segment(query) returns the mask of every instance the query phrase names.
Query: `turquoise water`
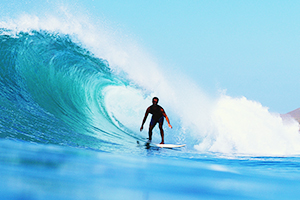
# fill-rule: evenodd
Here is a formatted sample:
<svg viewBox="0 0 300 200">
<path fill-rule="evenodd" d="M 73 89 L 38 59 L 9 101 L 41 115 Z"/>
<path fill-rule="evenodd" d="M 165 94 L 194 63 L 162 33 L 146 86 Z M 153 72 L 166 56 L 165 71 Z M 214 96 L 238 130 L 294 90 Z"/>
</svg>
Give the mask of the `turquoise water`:
<svg viewBox="0 0 300 200">
<path fill-rule="evenodd" d="M 85 40 L 88 36 L 80 35 L 80 31 L 68 33 L 56 28 L 52 30 L 40 28 L 30 25 L 24 29 L 21 22 L 14 28 L 1 24 L 0 35 L 0 164 L 1 181 L 0 193 L 1 199 L 298 199 L 300 182 L 299 169 L 300 163 L 298 145 L 299 136 L 298 126 L 291 122 L 284 124 L 279 116 L 270 114 L 258 104 L 242 99 L 223 97 L 216 106 L 218 112 L 210 118 L 204 111 L 208 106 L 191 84 L 183 84 L 186 88 L 175 87 L 171 93 L 168 83 L 153 78 L 147 69 L 140 74 L 141 65 L 134 69 L 126 67 L 137 65 L 135 59 L 126 64 L 126 59 L 117 62 L 113 57 L 129 57 L 130 52 L 121 53 L 108 46 L 97 46 L 98 51 L 90 47 Z M 161 101 L 170 118 L 173 130 L 165 126 L 165 142 L 179 144 L 185 143 L 186 147 L 176 149 L 146 148 L 142 145 L 138 145 L 136 141 L 145 142 L 148 131 L 138 132 L 146 108 L 151 102 L 152 94 L 163 94 L 146 86 L 148 78 L 153 85 L 159 84 L 160 89 L 169 93 Z M 261 113 L 260 124 L 248 132 L 241 129 L 240 124 L 248 129 L 241 121 L 233 125 L 225 120 L 233 116 L 219 112 L 229 109 L 231 113 L 244 111 L 240 104 L 251 107 L 247 113 Z M 175 101 L 185 96 L 178 92 L 187 90 L 193 90 L 189 95 L 189 104 L 181 104 Z M 159 133 L 156 127 L 153 137 L 154 142 L 160 141 Z M 161 71 L 155 71 L 155 77 L 165 76 Z M 247 118 L 246 122 L 257 123 L 253 118 Z M 177 113 L 178 108 L 184 108 L 184 113 Z M 228 106 L 229 101 L 236 109 Z M 186 123 L 185 119 L 190 120 L 194 123 Z M 194 113 L 199 107 L 201 112 Z"/>
</svg>

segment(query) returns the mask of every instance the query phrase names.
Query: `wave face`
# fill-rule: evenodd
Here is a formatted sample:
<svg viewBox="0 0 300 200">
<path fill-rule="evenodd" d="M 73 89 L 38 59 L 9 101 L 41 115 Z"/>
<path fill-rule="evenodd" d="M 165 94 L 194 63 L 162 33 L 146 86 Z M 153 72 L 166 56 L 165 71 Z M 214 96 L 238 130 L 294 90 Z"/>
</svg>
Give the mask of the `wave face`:
<svg viewBox="0 0 300 200">
<path fill-rule="evenodd" d="M 170 70 L 164 74 L 164 69 L 151 60 L 151 57 L 136 45 L 126 41 L 122 43 L 108 32 L 98 27 L 94 27 L 87 21 L 82 22 L 72 15 L 66 14 L 66 18 L 49 17 L 45 20 L 34 16 L 23 16 L 18 20 L 1 22 L 0 39 L 0 68 L 0 107 L 0 137 L 15 140 L 80 147 L 108 151 L 122 151 L 127 148 L 131 151 L 138 151 L 134 143 L 138 140 L 143 140 L 147 135 L 147 128 L 141 133 L 137 132 L 146 108 L 150 104 L 152 96 L 159 96 L 163 106 L 169 115 L 173 129 L 165 128 L 165 141 L 172 143 L 187 143 L 186 150 L 196 153 L 205 153 L 209 152 L 225 154 L 260 155 L 292 155 L 299 154 L 300 146 L 299 124 L 293 120 L 284 121 L 279 114 L 270 113 L 267 107 L 262 106 L 259 102 L 251 101 L 244 97 L 236 98 L 222 94 L 214 99 L 207 95 L 191 80 L 182 74 Z M 160 137 L 157 129 L 154 135 L 158 142 Z"/>
<path fill-rule="evenodd" d="M 21 32 L 17 34 L 13 34 L 10 30 L 2 29 L 0 36 L 0 85 L 1 89 L 0 98 L 0 129 L 1 137 L 17 140 L 23 140 L 32 142 L 47 143 L 76 146 L 91 148 L 102 148 L 109 145 L 126 143 L 126 139 L 135 136 L 121 129 L 121 125 L 114 122 L 105 105 L 105 93 L 107 93 L 107 86 L 119 86 L 126 85 L 126 82 L 117 78 L 111 71 L 106 60 L 97 58 L 77 44 L 73 43 L 67 35 L 50 33 L 46 31 L 39 31 Z M 97 122 L 95 125 L 95 117 Z"/>
</svg>

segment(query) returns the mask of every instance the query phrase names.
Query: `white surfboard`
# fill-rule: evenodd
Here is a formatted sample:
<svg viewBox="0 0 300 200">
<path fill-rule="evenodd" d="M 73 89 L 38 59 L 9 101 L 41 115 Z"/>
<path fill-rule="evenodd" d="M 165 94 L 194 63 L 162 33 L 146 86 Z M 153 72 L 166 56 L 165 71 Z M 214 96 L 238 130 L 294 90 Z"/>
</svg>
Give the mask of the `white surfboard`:
<svg viewBox="0 0 300 200">
<path fill-rule="evenodd" d="M 181 145 L 175 144 L 158 144 L 150 143 L 151 146 L 155 146 L 163 148 L 176 148 L 183 147 L 187 144 L 179 144 Z"/>
<path fill-rule="evenodd" d="M 158 144 L 152 143 L 148 141 L 143 145 L 150 147 L 149 146 L 155 147 L 166 148 L 177 148 L 186 146 L 186 144 L 179 144 L 181 145 L 175 144 Z M 136 144 L 141 145 L 139 141 L 136 142 L 138 143 Z"/>
</svg>

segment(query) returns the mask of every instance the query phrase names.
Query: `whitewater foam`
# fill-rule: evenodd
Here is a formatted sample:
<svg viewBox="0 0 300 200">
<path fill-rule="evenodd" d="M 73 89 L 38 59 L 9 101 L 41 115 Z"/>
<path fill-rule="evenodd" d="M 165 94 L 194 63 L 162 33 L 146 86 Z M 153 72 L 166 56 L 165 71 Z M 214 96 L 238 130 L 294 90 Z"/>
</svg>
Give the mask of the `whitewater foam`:
<svg viewBox="0 0 300 200">
<path fill-rule="evenodd" d="M 285 123 L 282 119 L 279 114 L 269 112 L 267 107 L 263 106 L 258 102 L 248 100 L 244 97 L 238 98 L 234 98 L 226 95 L 222 95 L 214 108 L 213 119 L 216 130 L 204 138 L 203 142 L 195 147 L 197 149 L 202 151 L 205 150 L 224 153 L 233 153 L 255 155 L 284 155 L 299 154 L 300 152 L 299 141 L 300 143 L 299 125 L 295 120 L 288 123 Z"/>
</svg>

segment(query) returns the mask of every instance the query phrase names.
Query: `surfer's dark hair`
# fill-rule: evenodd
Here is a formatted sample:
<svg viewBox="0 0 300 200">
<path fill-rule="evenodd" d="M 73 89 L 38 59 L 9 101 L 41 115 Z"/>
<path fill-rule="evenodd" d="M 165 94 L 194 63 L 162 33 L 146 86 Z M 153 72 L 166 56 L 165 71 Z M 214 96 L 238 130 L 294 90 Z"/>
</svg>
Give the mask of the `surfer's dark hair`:
<svg viewBox="0 0 300 200">
<path fill-rule="evenodd" d="M 153 97 L 152 102 L 155 98 L 157 100 L 157 104 L 159 100 L 158 97 Z"/>
</svg>

